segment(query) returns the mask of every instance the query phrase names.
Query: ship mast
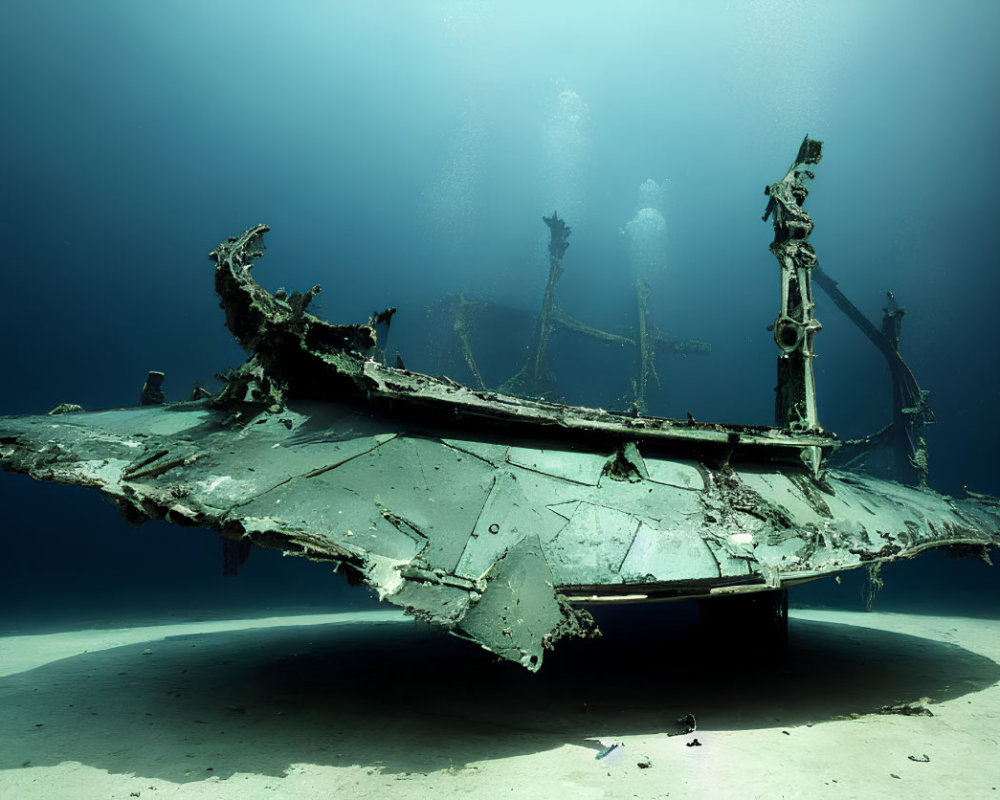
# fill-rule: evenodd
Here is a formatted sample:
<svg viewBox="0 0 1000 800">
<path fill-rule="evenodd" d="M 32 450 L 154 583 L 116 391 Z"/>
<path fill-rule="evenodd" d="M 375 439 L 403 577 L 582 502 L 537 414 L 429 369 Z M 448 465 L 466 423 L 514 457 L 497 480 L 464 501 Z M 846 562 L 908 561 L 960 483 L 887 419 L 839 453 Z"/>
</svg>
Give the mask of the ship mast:
<svg viewBox="0 0 1000 800">
<path fill-rule="evenodd" d="M 781 180 L 766 187 L 765 192 L 770 198 L 763 219 L 773 218 L 775 237 L 769 248 L 778 261 L 781 273 L 781 306 L 773 327 L 775 341 L 780 351 L 778 359 L 775 414 L 776 424 L 794 433 L 822 433 L 818 418 L 814 376 L 812 362 L 814 358 L 813 338 L 822 327 L 813 314 L 815 305 L 812 295 L 812 272 L 819 262 L 808 238 L 814 227 L 811 218 L 802 207 L 808 194 L 805 182 L 815 176 L 806 166 L 817 164 L 821 159 L 822 143 L 806 136 L 790 168 Z M 821 454 L 819 448 L 803 448 L 803 459 L 816 475 L 819 471 Z"/>
</svg>

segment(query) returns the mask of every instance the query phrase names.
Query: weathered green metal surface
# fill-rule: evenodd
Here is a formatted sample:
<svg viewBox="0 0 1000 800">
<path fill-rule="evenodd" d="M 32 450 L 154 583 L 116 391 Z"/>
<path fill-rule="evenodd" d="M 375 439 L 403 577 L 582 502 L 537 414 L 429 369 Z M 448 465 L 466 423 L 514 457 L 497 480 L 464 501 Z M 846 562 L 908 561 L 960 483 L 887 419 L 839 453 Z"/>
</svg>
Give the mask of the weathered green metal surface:
<svg viewBox="0 0 1000 800">
<path fill-rule="evenodd" d="M 479 429 L 464 423 L 442 428 L 348 404 L 290 401 L 276 411 L 243 403 L 218 407 L 203 401 L 111 411 L 0 419 L 0 456 L 8 468 L 40 479 L 98 488 L 116 501 L 131 518 L 163 518 L 176 524 L 211 527 L 228 536 L 318 560 L 338 562 L 383 598 L 532 669 L 541 663 L 544 648 L 563 635 L 586 633 L 590 620 L 569 602 L 589 598 L 688 596 L 769 588 L 950 543 L 988 546 L 996 541 L 997 510 L 971 501 L 964 505 L 933 492 L 832 470 L 816 482 L 802 466 L 750 462 L 726 464 L 662 449 L 658 440 L 601 446 L 583 436 L 573 443 Z"/>
</svg>

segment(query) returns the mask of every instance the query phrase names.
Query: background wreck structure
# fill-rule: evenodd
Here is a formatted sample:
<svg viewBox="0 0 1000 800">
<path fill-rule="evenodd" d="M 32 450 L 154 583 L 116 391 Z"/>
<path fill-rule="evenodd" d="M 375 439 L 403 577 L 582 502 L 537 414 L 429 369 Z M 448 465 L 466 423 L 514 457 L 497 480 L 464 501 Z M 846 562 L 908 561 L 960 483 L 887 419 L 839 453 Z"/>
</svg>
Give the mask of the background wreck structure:
<svg viewBox="0 0 1000 800">
<path fill-rule="evenodd" d="M 855 442 L 849 460 L 838 461 L 839 439 L 820 427 L 812 368 L 812 339 L 820 326 L 813 316 L 812 281 L 820 273 L 808 239 L 813 223 L 803 209 L 808 167 L 819 162 L 821 144 L 806 138 L 785 178 L 767 188 L 783 291 L 774 333 L 779 348 L 776 426 L 711 423 L 615 413 L 505 394 L 384 364 L 376 328 L 391 320 L 391 309 L 357 325 L 335 325 L 308 312 L 319 285 L 303 293 L 268 292 L 253 278 L 269 227 L 258 224 L 214 249 L 215 283 L 229 329 L 249 355 L 215 398 L 135 408 L 0 418 L 0 455 L 6 468 L 44 480 L 97 488 L 112 498 L 132 521 L 159 517 L 177 525 L 213 528 L 240 547 L 252 543 L 336 565 L 385 600 L 532 670 L 540 668 L 545 650 L 561 638 L 591 634 L 594 622 L 580 604 L 769 592 L 848 568 L 877 565 L 934 547 L 957 546 L 985 553 L 1000 540 L 1000 504 L 988 497 L 951 498 L 929 490 L 921 479 L 919 448 L 912 451 L 910 485 L 835 465 L 860 465 L 874 442 Z M 914 381 L 899 393 L 899 422 L 911 441 L 928 412 L 906 412 L 907 397 L 924 399 Z M 555 214 L 546 220 L 553 232 L 550 289 L 554 289 L 570 230 Z M 536 391 L 544 380 L 542 337 L 525 375 Z"/>
<path fill-rule="evenodd" d="M 603 330 L 567 313 L 558 302 L 556 288 L 565 268 L 563 262 L 572 229 L 556 212 L 541 219 L 549 229 L 549 271 L 537 317 L 520 309 L 500 306 L 491 300 L 450 295 L 428 309 L 428 323 L 431 330 L 431 360 L 439 370 L 454 377 L 465 376 L 467 383 L 484 391 L 498 386 L 500 393 L 560 402 L 564 399 L 548 345 L 557 331 L 579 341 L 589 341 L 617 351 L 616 360 L 627 363 L 630 354 L 634 365 L 625 393 L 616 395 L 605 387 L 600 405 L 629 408 L 638 413 L 648 414 L 651 396 L 662 389 L 656 366 L 658 360 L 681 357 L 711 355 L 712 347 L 708 341 L 684 339 L 664 335 L 650 318 L 650 271 L 661 255 L 649 240 L 658 233 L 654 225 L 664 223 L 659 210 L 643 207 L 620 232 L 631 239 L 635 276 L 635 314 L 633 331 L 621 333 Z M 640 196 L 649 195 L 648 185 L 661 189 L 650 179 L 640 186 Z M 514 367 L 511 354 L 525 353 Z"/>
</svg>

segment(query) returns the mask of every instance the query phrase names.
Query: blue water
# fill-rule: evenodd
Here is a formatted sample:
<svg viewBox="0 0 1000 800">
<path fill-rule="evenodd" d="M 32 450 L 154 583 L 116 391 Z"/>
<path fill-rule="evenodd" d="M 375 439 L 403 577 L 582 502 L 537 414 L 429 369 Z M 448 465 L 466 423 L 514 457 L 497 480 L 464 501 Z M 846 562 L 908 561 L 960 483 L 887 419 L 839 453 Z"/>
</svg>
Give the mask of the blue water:
<svg viewBox="0 0 1000 800">
<path fill-rule="evenodd" d="M 778 286 L 762 187 L 782 177 L 805 133 L 826 143 L 807 206 L 817 224 L 812 239 L 823 267 L 875 322 L 890 289 L 906 310 L 901 347 L 939 418 L 929 434 L 933 486 L 1000 493 L 996 308 L 1000 108 L 996 101 L 1000 5 L 988 2 L 412 2 L 33 2 L 8 4 L 0 31 L 0 225 L 4 271 L 0 331 L 4 344 L 0 413 L 41 413 L 64 401 L 95 408 L 134 404 L 148 369 L 166 371 L 168 400 L 185 398 L 194 379 L 212 387 L 215 372 L 243 361 L 217 306 L 207 254 L 218 242 L 261 220 L 273 228 L 256 277 L 269 288 L 323 286 L 321 314 L 336 322 L 364 321 L 373 309 L 398 306 L 391 342 L 415 370 L 433 368 L 423 340 L 427 306 L 445 294 L 463 292 L 527 312 L 537 311 L 547 276 L 547 234 L 540 217 L 557 209 L 573 228 L 558 296 L 565 311 L 582 320 L 626 335 L 635 324 L 633 284 L 638 269 L 649 271 L 653 320 L 666 334 L 712 342 L 712 357 L 663 361 L 652 413 L 733 422 L 771 422 L 776 349 L 766 328 L 777 312 Z M 256 550 L 236 581 L 222 580 L 216 537 L 154 524 L 131 530 L 97 495 L 2 475 L 4 557 L 0 569 L 0 628 L 51 608 L 52 614 L 366 602 L 319 566 Z M 886 422 L 890 397 L 884 364 L 870 345 L 818 290 L 817 380 L 822 424 L 846 437 L 870 432 Z M 996 573 L 978 563 L 928 556 L 887 571 L 884 604 L 1000 611 Z M 594 402 L 595 385 L 613 397 L 628 389 L 608 353 L 562 347 L 562 388 L 570 402 Z M 655 180 L 664 228 L 639 255 L 629 225 L 646 202 L 638 187 Z M 803 597 L 860 607 L 859 587 L 828 584 Z"/>
</svg>

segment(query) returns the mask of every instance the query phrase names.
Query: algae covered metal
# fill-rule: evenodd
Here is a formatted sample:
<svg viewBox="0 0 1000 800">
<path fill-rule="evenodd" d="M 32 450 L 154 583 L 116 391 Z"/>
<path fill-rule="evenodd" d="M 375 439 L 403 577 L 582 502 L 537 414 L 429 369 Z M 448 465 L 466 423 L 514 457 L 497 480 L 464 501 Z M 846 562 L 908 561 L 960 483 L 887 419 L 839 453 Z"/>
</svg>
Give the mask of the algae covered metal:
<svg viewBox="0 0 1000 800">
<path fill-rule="evenodd" d="M 360 325 L 332 325 L 307 311 L 318 286 L 302 294 L 269 293 L 255 281 L 267 227 L 258 224 L 213 250 L 217 288 L 229 328 L 249 355 L 216 398 L 105 411 L 0 418 L 0 455 L 6 469 L 57 482 L 97 488 L 112 498 L 130 519 L 161 518 L 178 525 L 213 528 L 232 543 L 251 543 L 334 564 L 387 601 L 532 670 L 540 668 L 545 650 L 562 637 L 588 635 L 595 626 L 580 602 L 708 596 L 774 589 L 860 565 L 875 564 L 947 544 L 986 549 L 998 542 L 1000 509 L 991 498 L 957 499 L 857 472 L 826 468 L 821 461 L 839 442 L 816 423 L 809 356 L 813 326 L 806 265 L 798 255 L 775 254 L 789 262 L 776 334 L 783 357 L 802 356 L 785 370 L 791 387 L 778 400 L 787 411 L 782 427 L 727 425 L 621 414 L 500 394 L 382 364 L 376 329 L 392 310 Z M 772 192 L 773 212 L 787 223 L 802 200 Z"/>
</svg>

